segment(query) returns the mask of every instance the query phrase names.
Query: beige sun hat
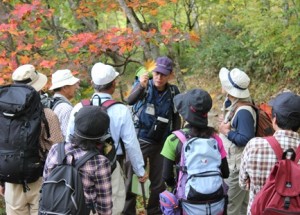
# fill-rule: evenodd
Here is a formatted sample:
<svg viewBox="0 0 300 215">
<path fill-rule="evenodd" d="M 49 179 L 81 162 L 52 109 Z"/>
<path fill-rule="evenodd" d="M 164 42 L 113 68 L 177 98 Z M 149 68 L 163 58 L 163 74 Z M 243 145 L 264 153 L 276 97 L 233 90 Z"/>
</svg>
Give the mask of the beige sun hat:
<svg viewBox="0 0 300 215">
<path fill-rule="evenodd" d="M 250 79 L 246 73 L 237 68 L 234 68 L 234 69 L 230 71 L 224 67 L 220 70 L 219 74 L 219 78 L 222 86 L 225 91 L 230 95 L 237 98 L 246 98 L 250 96 L 249 92 L 248 87 L 250 83 Z"/>
<path fill-rule="evenodd" d="M 112 66 L 104 64 L 99 62 L 100 63 L 96 63 L 92 68 L 91 73 L 92 80 L 94 84 L 99 85 L 104 85 L 109 83 L 113 81 L 119 74 Z"/>
<path fill-rule="evenodd" d="M 62 70 L 58 70 L 54 73 L 52 75 L 52 86 L 48 89 L 51 90 L 52 90 L 63 87 L 64 86 L 73 85 L 80 81 L 79 80 L 79 79 L 73 76 L 70 70 L 66 69 Z"/>
<path fill-rule="evenodd" d="M 39 91 L 46 85 L 47 81 L 47 76 L 41 73 L 39 73 L 36 71 L 34 66 L 29 64 L 25 64 L 20 66 L 14 71 L 12 75 L 12 79 L 15 83 L 26 84 L 31 86 L 37 91 Z"/>
</svg>

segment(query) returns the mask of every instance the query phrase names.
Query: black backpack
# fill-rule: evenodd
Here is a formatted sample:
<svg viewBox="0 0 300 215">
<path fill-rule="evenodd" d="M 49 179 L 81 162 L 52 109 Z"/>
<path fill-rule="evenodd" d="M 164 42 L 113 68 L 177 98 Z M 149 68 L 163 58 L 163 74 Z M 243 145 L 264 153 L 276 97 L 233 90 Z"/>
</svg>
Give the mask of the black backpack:
<svg viewBox="0 0 300 215">
<path fill-rule="evenodd" d="M 31 183 L 37 180 L 42 175 L 43 165 L 40 158 L 39 153 L 40 146 L 39 141 L 41 130 L 41 123 L 45 117 L 39 94 L 35 89 L 28 85 L 20 84 L 11 84 L 13 85 L 0 86 L 0 181 L 24 185 L 24 193 L 29 189 L 26 183 Z"/>
<path fill-rule="evenodd" d="M 41 101 L 43 105 L 45 108 L 49 108 L 53 110 L 57 107 L 56 106 L 62 103 L 68 103 L 65 100 L 59 97 L 50 97 L 46 94 L 42 94 L 44 95 L 41 95 Z"/>
<path fill-rule="evenodd" d="M 91 204 L 89 209 L 85 202 L 85 199 L 82 181 L 79 171 L 79 168 L 95 155 L 100 153 L 96 151 L 89 151 L 83 156 L 79 159 L 74 162 L 74 157 L 71 164 L 68 164 L 66 160 L 67 156 L 74 156 L 71 154 L 65 154 L 65 143 L 59 143 L 57 147 L 58 151 L 58 164 L 52 171 L 49 175 L 46 181 L 44 181 L 42 187 L 41 192 L 41 196 L 39 208 L 39 215 L 63 215 L 67 214 L 78 215 L 88 215 L 93 208 Z"/>
</svg>

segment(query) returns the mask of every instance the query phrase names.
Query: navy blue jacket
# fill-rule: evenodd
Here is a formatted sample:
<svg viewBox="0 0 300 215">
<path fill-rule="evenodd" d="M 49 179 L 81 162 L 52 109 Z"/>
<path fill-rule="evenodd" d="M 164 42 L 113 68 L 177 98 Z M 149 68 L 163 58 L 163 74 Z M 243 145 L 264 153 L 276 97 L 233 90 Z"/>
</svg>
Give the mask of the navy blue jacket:
<svg viewBox="0 0 300 215">
<path fill-rule="evenodd" d="M 232 124 L 233 126 L 236 130 L 231 130 L 228 134 L 228 139 L 234 143 L 236 145 L 241 147 L 246 145 L 251 138 L 255 137 L 255 133 L 254 120 L 252 115 L 248 110 L 242 109 L 237 112 L 237 113 L 233 120 Z"/>
<path fill-rule="evenodd" d="M 179 94 L 178 86 L 167 84 L 165 91 L 158 91 L 154 85 L 153 80 L 149 80 L 147 89 L 144 89 L 140 84 L 136 85 L 131 94 L 128 98 L 128 105 L 135 105 L 135 111 L 137 111 L 139 120 L 138 125 L 138 138 L 146 141 L 152 143 L 163 143 L 169 134 L 174 130 L 180 128 L 180 118 L 178 113 L 174 113 L 173 96 Z M 163 132 L 162 130 L 159 140 L 153 138 L 148 134 L 155 124 L 157 117 L 161 117 L 165 118 L 169 120 L 167 127 Z M 154 106 L 155 114 L 153 115 L 147 113 L 146 111 L 148 104 L 152 104 Z M 171 90 L 175 91 L 172 96 Z"/>
</svg>

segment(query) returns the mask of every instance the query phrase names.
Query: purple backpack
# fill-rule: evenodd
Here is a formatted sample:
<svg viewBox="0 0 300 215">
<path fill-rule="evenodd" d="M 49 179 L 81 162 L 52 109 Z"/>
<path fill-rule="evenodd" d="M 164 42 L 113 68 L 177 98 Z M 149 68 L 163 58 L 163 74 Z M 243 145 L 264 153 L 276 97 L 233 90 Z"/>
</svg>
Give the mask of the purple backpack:
<svg viewBox="0 0 300 215">
<path fill-rule="evenodd" d="M 161 211 L 162 211 L 164 215 L 180 215 L 181 213 L 181 211 L 179 205 L 179 201 L 175 195 L 167 190 L 165 190 L 165 191 L 159 194 L 160 204 Z"/>
</svg>

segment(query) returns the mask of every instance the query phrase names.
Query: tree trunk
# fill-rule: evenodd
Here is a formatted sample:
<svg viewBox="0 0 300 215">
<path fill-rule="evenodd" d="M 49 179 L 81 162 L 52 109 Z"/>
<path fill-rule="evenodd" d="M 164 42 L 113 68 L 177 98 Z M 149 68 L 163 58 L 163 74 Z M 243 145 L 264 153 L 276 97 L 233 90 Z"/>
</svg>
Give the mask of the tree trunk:
<svg viewBox="0 0 300 215">
<path fill-rule="evenodd" d="M 198 32 L 199 32 L 199 24 L 198 20 L 199 16 L 198 8 L 196 4 L 195 0 L 188 0 L 184 2 L 185 6 L 185 10 L 187 18 L 187 24 L 189 31 L 193 30 L 193 29 Z"/>
<path fill-rule="evenodd" d="M 132 12 L 124 0 L 118 0 L 120 6 L 123 10 L 131 24 L 134 32 L 139 33 L 141 33 L 142 30 L 141 29 L 139 26 L 139 25 Z M 152 59 L 151 52 L 149 45 L 146 42 L 146 41 L 141 38 L 141 45 L 144 51 L 145 57 L 147 59 Z"/>
<path fill-rule="evenodd" d="M 290 18 L 289 9 L 289 4 L 287 0 L 283 0 L 283 7 L 284 21 L 285 26 L 288 26 Z"/>
<path fill-rule="evenodd" d="M 178 56 L 174 50 L 171 44 L 167 46 L 169 53 L 169 57 L 172 58 L 174 64 L 174 68 L 173 71 L 175 75 L 175 77 L 179 86 L 180 93 L 186 91 L 187 88 L 183 77 L 179 63 Z"/>
<path fill-rule="evenodd" d="M 194 21 L 193 29 L 197 32 L 200 32 L 200 25 L 198 21 L 199 15 L 199 11 L 195 0 L 191 0 L 192 10 L 192 14 L 191 14 Z"/>
</svg>

